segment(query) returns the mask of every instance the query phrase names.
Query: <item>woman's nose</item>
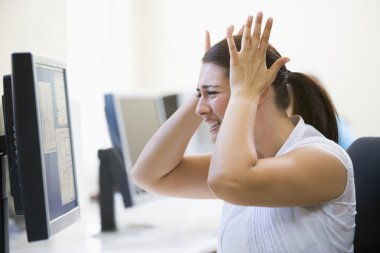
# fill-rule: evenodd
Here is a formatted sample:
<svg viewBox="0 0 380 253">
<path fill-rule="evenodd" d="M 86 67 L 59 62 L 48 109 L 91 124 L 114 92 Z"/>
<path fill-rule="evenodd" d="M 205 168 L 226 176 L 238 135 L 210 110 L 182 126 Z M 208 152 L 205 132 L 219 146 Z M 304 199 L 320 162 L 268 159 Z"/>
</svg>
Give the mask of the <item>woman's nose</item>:
<svg viewBox="0 0 380 253">
<path fill-rule="evenodd" d="M 211 111 L 211 109 L 207 100 L 206 98 L 200 97 L 200 98 L 197 105 L 196 110 L 196 114 L 200 116 L 206 115 L 210 113 Z"/>
</svg>

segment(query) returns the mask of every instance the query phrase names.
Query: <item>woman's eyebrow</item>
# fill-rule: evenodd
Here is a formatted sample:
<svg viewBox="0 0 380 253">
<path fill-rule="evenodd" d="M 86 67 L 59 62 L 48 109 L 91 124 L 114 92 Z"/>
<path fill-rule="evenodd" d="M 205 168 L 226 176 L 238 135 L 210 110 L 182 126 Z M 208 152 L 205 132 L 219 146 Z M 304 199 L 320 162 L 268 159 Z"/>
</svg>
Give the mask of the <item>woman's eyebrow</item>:
<svg viewBox="0 0 380 253">
<path fill-rule="evenodd" d="M 202 89 L 217 88 L 221 86 L 217 85 L 202 85 L 201 87 Z M 199 90 L 199 88 L 196 89 Z"/>
</svg>

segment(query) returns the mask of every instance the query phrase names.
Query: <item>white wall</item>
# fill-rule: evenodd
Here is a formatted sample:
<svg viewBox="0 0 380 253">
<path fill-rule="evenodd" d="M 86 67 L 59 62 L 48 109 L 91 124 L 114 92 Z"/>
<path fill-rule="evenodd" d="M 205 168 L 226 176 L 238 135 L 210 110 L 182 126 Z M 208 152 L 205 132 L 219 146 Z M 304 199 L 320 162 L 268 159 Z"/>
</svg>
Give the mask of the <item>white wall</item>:
<svg viewBox="0 0 380 253">
<path fill-rule="evenodd" d="M 27 1 L 19 0 L 0 0 L 0 76 L 11 73 L 10 54 L 17 51 L 31 51 L 39 55 L 58 59 L 64 61 L 66 60 L 66 0 L 31 0 Z"/>
<path fill-rule="evenodd" d="M 131 12 L 130 7 L 130 1 L 81 0 L 83 1 L 68 0 L 68 13 L 67 17 L 68 35 L 68 41 L 67 46 L 70 93 L 72 99 L 80 101 L 81 133 L 83 167 L 81 168 L 85 173 L 87 178 L 86 187 L 88 192 L 96 194 L 97 188 L 98 162 L 97 153 L 98 149 L 111 147 L 105 120 L 103 97 L 105 93 L 110 92 L 126 93 L 130 90 L 133 82 L 131 78 L 130 49 L 130 24 L 129 17 Z"/>
<path fill-rule="evenodd" d="M 137 72 L 136 82 L 140 85 L 155 88 L 162 87 L 166 89 L 185 89 L 195 88 L 200 58 L 202 54 L 204 29 L 210 29 L 214 43 L 222 38 L 228 25 L 233 24 L 239 27 L 245 20 L 248 14 L 254 14 L 261 9 L 265 16 L 274 16 L 274 25 L 271 41 L 282 54 L 292 58 L 288 66 L 290 70 L 307 72 L 316 75 L 328 88 L 339 112 L 348 119 L 356 135 L 380 135 L 380 119 L 376 110 L 380 107 L 380 102 L 378 98 L 380 79 L 377 60 L 380 56 L 380 30 L 375 27 L 380 23 L 380 2 L 375 0 L 357 1 L 353 0 L 283 1 L 236 0 L 232 1 L 208 0 L 179 1 L 171 0 L 139 0 L 135 11 L 140 14 L 135 23 L 139 30 L 138 43 L 134 50 L 139 57 L 134 56 Z"/>
</svg>

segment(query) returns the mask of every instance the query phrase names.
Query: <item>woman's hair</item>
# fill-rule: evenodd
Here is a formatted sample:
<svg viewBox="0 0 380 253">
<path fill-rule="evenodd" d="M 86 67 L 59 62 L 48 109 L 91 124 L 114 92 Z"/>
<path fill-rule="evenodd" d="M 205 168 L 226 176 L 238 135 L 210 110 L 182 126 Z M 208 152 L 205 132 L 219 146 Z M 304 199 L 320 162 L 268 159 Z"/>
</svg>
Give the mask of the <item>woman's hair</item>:
<svg viewBox="0 0 380 253">
<path fill-rule="evenodd" d="M 278 108 L 285 111 L 288 108 L 290 101 L 287 85 L 290 85 L 293 95 L 293 103 L 292 114 L 301 115 L 305 122 L 313 126 L 326 137 L 338 143 L 337 112 L 327 92 L 317 80 L 301 73 L 288 71 L 284 64 L 280 69 L 272 85 L 275 95 L 276 104 Z M 226 38 L 209 49 L 202 58 L 202 63 L 212 63 L 224 68 L 228 77 L 230 70 L 230 58 L 228 45 Z M 267 68 L 270 68 L 275 61 L 282 57 L 271 44 L 269 44 L 266 55 L 266 60 Z M 241 36 L 234 36 L 235 43 L 238 50 L 240 50 L 241 44 Z"/>
</svg>

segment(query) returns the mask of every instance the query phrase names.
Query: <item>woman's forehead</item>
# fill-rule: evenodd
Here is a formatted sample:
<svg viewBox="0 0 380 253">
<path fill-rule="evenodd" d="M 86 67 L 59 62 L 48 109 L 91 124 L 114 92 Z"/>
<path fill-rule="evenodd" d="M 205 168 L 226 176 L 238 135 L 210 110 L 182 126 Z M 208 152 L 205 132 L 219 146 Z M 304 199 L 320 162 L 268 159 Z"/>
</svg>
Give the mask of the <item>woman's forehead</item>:
<svg viewBox="0 0 380 253">
<path fill-rule="evenodd" d="M 211 63 L 203 63 L 202 66 L 200 73 L 198 84 L 198 88 L 223 87 L 230 84 L 229 83 L 228 76 L 227 77 L 226 71 L 224 68 Z"/>
</svg>

